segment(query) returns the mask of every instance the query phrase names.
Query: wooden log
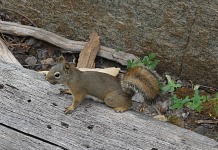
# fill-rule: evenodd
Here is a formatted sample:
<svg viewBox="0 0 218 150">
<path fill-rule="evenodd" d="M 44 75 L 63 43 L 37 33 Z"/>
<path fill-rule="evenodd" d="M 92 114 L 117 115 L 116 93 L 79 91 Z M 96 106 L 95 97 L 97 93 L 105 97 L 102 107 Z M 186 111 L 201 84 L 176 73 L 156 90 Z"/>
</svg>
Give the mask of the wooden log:
<svg viewBox="0 0 218 150">
<path fill-rule="evenodd" d="M 57 35 L 48 31 L 38 28 L 30 26 L 27 26 L 16 23 L 4 21 L 0 21 L 0 32 L 3 33 L 15 35 L 20 36 L 30 36 L 35 38 L 41 40 L 45 41 L 61 48 L 63 48 L 62 51 L 63 52 L 73 53 L 77 53 L 81 51 L 84 47 L 86 43 L 87 42 L 76 41 L 70 40 Z M 98 54 L 98 56 L 117 62 L 123 65 L 125 65 L 127 64 L 127 60 L 131 60 L 133 59 L 137 60 L 138 59 L 135 55 L 126 53 L 121 51 L 118 52 L 114 49 L 103 46 L 100 46 L 100 50 Z"/>
<path fill-rule="evenodd" d="M 97 149 L 116 150 L 116 149 L 145 150 L 157 149 L 164 150 L 182 150 L 187 149 L 196 150 L 200 149 L 207 150 L 217 150 L 218 143 L 214 140 L 193 132 L 173 125 L 165 122 L 161 122 L 133 111 L 129 111 L 122 113 L 117 113 L 112 109 L 103 104 L 87 100 L 80 104 L 72 114 L 66 116 L 63 112 L 65 107 L 71 104 L 71 96 L 59 94 L 60 85 L 52 85 L 45 81 L 44 76 L 33 71 L 10 64 L 0 63 L 0 123 L 5 126 L 9 127 L 15 131 L 28 136 L 34 137 L 42 142 L 46 141 L 58 147 L 67 150 L 82 150 L 89 149 L 93 150 Z M 17 138 L 16 136 L 11 136 L 10 139 L 12 143 L 19 143 L 28 142 L 28 139 Z M 8 145 L 8 149 L 18 150 L 19 148 Z M 0 137 L 0 145 L 4 145 L 5 140 Z M 0 131 L 1 131 L 0 135 L 6 132 L 3 127 Z M 30 147 L 34 141 L 29 142 Z M 33 145 L 33 149 L 39 149 L 36 147 Z M 43 149 L 50 149 L 46 147 Z"/>
<path fill-rule="evenodd" d="M 6 62 L 18 65 L 18 66 L 22 66 L 19 62 L 8 49 L 7 47 L 1 38 L 0 39 L 0 61 L 5 62 Z"/>
<path fill-rule="evenodd" d="M 87 43 L 86 44 L 82 51 L 80 53 L 77 65 L 78 68 L 95 68 L 95 59 L 99 50 L 100 46 L 100 42 L 98 34 L 95 32 L 90 35 L 90 41 Z"/>
</svg>

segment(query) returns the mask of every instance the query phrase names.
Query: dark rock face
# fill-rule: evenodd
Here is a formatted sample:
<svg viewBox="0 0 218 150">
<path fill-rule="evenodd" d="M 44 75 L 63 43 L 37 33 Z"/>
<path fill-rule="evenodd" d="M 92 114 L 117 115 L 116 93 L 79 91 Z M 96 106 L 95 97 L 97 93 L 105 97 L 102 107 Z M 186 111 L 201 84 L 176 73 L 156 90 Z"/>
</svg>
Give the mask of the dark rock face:
<svg viewBox="0 0 218 150">
<path fill-rule="evenodd" d="M 84 41 L 88 39 L 90 33 L 96 31 L 101 37 L 101 44 L 108 47 L 115 48 L 119 48 L 124 51 L 133 53 L 142 57 L 151 52 L 156 53 L 161 62 L 158 67 L 158 71 L 161 73 L 166 71 L 176 75 L 183 79 L 193 80 L 195 83 L 214 86 L 218 87 L 218 11 L 218 2 L 209 0 L 199 1 L 188 1 L 168 0 L 164 1 L 158 0 L 153 1 L 149 0 L 138 1 L 132 0 L 127 0 L 123 1 L 117 0 L 112 1 L 104 0 L 59 0 L 51 1 L 19 0 L 2 0 L 1 2 L 3 7 L 15 10 L 20 13 L 29 18 L 40 27 L 71 39 Z"/>
</svg>

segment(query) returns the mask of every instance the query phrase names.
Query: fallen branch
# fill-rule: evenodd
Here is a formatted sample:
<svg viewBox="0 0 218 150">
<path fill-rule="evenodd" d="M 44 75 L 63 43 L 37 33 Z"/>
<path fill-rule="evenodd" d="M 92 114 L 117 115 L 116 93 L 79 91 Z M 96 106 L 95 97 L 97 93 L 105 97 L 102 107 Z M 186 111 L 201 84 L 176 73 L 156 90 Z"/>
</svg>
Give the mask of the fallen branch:
<svg viewBox="0 0 218 150">
<path fill-rule="evenodd" d="M 84 47 L 87 42 L 76 41 L 70 40 L 60 36 L 48 31 L 44 30 L 43 29 L 30 26 L 27 26 L 16 23 L 3 21 L 0 21 L 0 32 L 7 34 L 15 35 L 20 36 L 30 36 L 40 40 L 42 40 L 64 49 L 62 52 L 77 53 L 81 51 Z M 107 59 L 115 61 L 123 65 L 125 65 L 127 64 L 127 60 L 132 59 L 138 59 L 135 55 L 126 53 L 121 51 L 118 52 L 114 49 L 108 48 L 104 46 L 100 46 L 100 50 L 98 54 L 98 56 L 100 56 Z"/>
<path fill-rule="evenodd" d="M 218 120 L 197 120 L 196 123 L 199 124 L 218 124 Z"/>
</svg>

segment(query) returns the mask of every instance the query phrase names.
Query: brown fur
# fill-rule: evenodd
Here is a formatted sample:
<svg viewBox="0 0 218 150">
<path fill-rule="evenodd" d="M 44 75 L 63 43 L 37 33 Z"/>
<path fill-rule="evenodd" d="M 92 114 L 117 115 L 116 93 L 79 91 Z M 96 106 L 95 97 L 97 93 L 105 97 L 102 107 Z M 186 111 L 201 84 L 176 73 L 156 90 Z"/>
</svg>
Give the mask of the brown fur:
<svg viewBox="0 0 218 150">
<path fill-rule="evenodd" d="M 121 82 L 123 88 L 126 89 L 130 89 L 134 91 L 138 91 L 142 93 L 145 99 L 149 100 L 153 100 L 157 95 L 159 92 L 159 88 L 157 80 L 149 71 L 143 68 L 139 67 L 134 67 L 136 68 L 129 69 L 125 75 L 124 79 Z"/>
</svg>

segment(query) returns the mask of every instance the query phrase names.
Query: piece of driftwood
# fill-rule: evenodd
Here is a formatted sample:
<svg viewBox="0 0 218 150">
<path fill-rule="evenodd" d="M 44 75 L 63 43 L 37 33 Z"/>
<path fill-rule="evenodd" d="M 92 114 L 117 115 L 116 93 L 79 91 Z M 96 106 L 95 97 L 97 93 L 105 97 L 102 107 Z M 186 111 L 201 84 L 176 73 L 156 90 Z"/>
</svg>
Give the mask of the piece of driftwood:
<svg viewBox="0 0 218 150">
<path fill-rule="evenodd" d="M 164 150 L 182 150 L 186 149 L 195 150 L 217 150 L 218 146 L 218 142 L 214 140 L 193 132 L 173 125 L 168 123 L 159 121 L 133 111 L 129 111 L 122 113 L 117 113 L 112 109 L 101 103 L 98 103 L 90 100 L 86 100 L 80 104 L 72 114 L 64 115 L 64 108 L 71 104 L 71 95 L 60 95 L 59 92 L 60 85 L 52 85 L 45 81 L 44 76 L 40 74 L 30 70 L 10 64 L 0 63 L 0 145 L 3 145 L 3 148 L 18 150 L 21 145 L 31 147 L 31 149 L 41 149 L 42 145 L 44 149 L 84 150 L 90 149 L 93 150 L 118 150 L 122 149 L 137 150 L 149 150 L 153 149 Z M 4 144 L 9 140 L 12 144 Z"/>
<path fill-rule="evenodd" d="M 95 59 L 99 50 L 100 46 L 100 42 L 98 34 L 95 32 L 90 35 L 90 41 L 87 43 L 86 44 L 82 51 L 80 52 L 78 61 L 77 66 L 77 67 L 82 68 L 95 68 Z"/>
<path fill-rule="evenodd" d="M 19 62 L 8 49 L 6 45 L 0 37 L 0 61 L 5 62 L 6 62 L 18 65 L 18 66 L 22 66 Z"/>
<path fill-rule="evenodd" d="M 0 32 L 3 33 L 15 35 L 20 36 L 30 36 L 47 42 L 59 47 L 63 48 L 62 52 L 77 53 L 81 51 L 84 47 L 86 43 L 87 42 L 76 41 L 70 40 L 57 35 L 51 32 L 38 28 L 35 27 L 22 25 L 17 23 L 2 21 L 0 21 Z M 114 61 L 115 61 L 123 65 L 125 65 L 127 64 L 127 60 L 138 59 L 135 55 L 126 53 L 121 51 L 117 51 L 114 49 L 108 48 L 104 46 L 100 46 L 100 50 L 98 54 L 98 56 Z"/>
</svg>

